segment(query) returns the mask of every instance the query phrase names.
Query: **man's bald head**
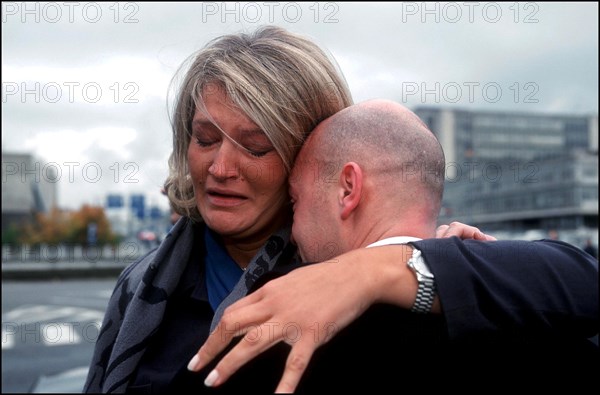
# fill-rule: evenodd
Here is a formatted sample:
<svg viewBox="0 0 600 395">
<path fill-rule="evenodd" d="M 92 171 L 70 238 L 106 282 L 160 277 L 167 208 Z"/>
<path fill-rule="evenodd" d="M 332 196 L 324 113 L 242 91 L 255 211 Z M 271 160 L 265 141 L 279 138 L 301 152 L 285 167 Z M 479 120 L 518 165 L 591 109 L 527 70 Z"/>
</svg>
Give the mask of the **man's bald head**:
<svg viewBox="0 0 600 395">
<path fill-rule="evenodd" d="M 434 236 L 441 202 L 444 180 L 444 156 L 440 145 L 435 137 L 418 117 L 405 107 L 391 101 L 373 100 L 348 107 L 319 124 L 302 147 L 290 176 L 290 194 L 293 203 L 294 217 L 292 235 L 303 259 L 311 261 L 326 260 L 352 249 L 364 247 L 382 238 L 401 235 L 425 238 Z"/>
<path fill-rule="evenodd" d="M 399 189 L 419 185 L 423 187 L 434 204 L 433 211 L 438 214 L 443 192 L 445 164 L 443 151 L 437 139 L 417 115 L 405 107 L 395 102 L 384 100 L 372 100 L 351 106 L 339 112 L 322 122 L 315 130 L 307 142 L 311 150 L 311 156 L 319 162 L 325 162 L 339 170 L 344 163 L 351 161 L 358 163 L 370 176 L 378 175 L 390 178 L 388 183 L 377 183 L 384 189 L 389 187 Z M 397 193 L 406 193 L 402 189 Z"/>
</svg>

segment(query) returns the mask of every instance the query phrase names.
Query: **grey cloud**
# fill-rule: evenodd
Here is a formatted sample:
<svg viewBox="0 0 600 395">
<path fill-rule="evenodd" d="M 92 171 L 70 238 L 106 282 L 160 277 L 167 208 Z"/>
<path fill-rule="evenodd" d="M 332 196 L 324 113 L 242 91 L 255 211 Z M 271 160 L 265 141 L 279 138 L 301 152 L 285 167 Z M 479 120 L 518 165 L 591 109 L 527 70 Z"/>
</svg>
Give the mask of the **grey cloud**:
<svg viewBox="0 0 600 395">
<path fill-rule="evenodd" d="M 3 3 L 2 43 L 3 67 L 23 68 L 34 66 L 73 69 L 80 67 L 89 68 L 117 57 L 143 60 L 140 72 L 155 70 L 172 74 L 184 59 L 211 39 L 225 33 L 254 30 L 258 26 L 271 22 L 312 38 L 338 59 L 356 99 L 386 98 L 403 102 L 410 107 L 425 104 L 477 107 L 495 110 L 505 110 L 588 113 L 598 111 L 598 5 L 594 3 L 489 3 L 501 5 L 504 18 L 493 24 L 476 12 L 472 23 L 468 21 L 466 3 L 364 3 L 282 3 L 185 3 L 91 3 L 102 7 L 102 17 L 95 23 L 90 22 L 93 9 L 89 8 L 88 21 L 82 15 L 83 3 L 76 9 L 71 24 L 64 3 L 53 3 L 62 7 L 62 19 L 52 24 L 42 18 L 37 23 L 29 14 L 25 22 Z M 2 130 L 3 150 L 19 150 L 25 141 L 39 133 L 61 130 L 87 130 L 100 127 L 121 127 L 137 130 L 136 140 L 125 147 L 130 156 L 124 159 L 110 149 L 94 146 L 83 153 L 89 161 L 95 161 L 105 168 L 114 163 L 135 162 L 139 167 L 139 182 L 134 185 L 115 184 L 107 179 L 96 185 L 87 184 L 78 189 L 71 185 L 60 186 L 64 204 L 77 204 L 82 196 L 97 190 L 157 190 L 166 175 L 166 160 L 171 149 L 171 138 L 166 105 L 166 90 L 160 98 L 160 88 L 144 86 L 153 80 L 140 79 L 140 91 L 154 89 L 137 104 L 34 103 L 9 97 L 2 105 Z M 421 92 L 406 96 L 406 88 L 413 87 L 433 89 L 436 82 L 449 96 L 457 85 L 463 88 L 461 101 L 453 103 L 442 96 L 437 104 L 432 94 L 422 101 Z M 502 98 L 495 102 L 486 101 L 479 89 L 473 102 L 466 100 L 468 88 L 464 83 L 495 83 L 503 89 Z M 523 103 L 524 95 L 533 91 L 524 87 L 527 82 L 536 83 L 538 103 Z M 440 21 L 435 23 L 434 14 L 424 16 L 409 7 L 437 7 Z M 463 13 L 461 20 L 453 24 L 450 7 L 459 7 Z M 121 70 L 117 67 L 111 81 L 121 81 L 127 66 L 125 62 Z M 527 24 L 522 22 L 533 10 L 539 22 Z M 520 100 L 514 101 L 515 82 L 520 84 Z M 510 7 L 519 7 L 518 24 Z M 294 20 L 297 5 L 301 8 L 301 17 Z M 6 83 L 11 76 L 3 73 L 3 91 Z M 234 13 L 222 14 L 225 7 Z M 479 11 L 488 3 L 479 3 Z"/>
</svg>

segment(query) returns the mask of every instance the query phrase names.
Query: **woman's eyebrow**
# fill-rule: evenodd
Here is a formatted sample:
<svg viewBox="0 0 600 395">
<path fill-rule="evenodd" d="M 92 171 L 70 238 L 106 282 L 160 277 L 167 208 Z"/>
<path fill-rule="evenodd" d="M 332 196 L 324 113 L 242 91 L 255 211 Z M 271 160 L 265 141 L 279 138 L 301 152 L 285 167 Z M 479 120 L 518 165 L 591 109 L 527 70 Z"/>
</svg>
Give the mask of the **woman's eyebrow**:
<svg viewBox="0 0 600 395">
<path fill-rule="evenodd" d="M 263 131 L 260 127 L 252 125 L 254 126 L 242 127 L 238 130 L 251 137 L 257 135 L 263 136 L 265 135 Z M 192 126 L 198 126 L 202 127 L 211 126 L 217 126 L 213 122 L 206 118 L 201 118 L 192 120 Z"/>
<path fill-rule="evenodd" d="M 213 125 L 213 123 L 207 119 L 194 119 L 192 122 L 192 126 L 204 126 Z"/>
<path fill-rule="evenodd" d="M 258 135 L 262 136 L 266 136 L 262 129 L 260 127 L 256 126 L 251 126 L 253 127 L 244 127 L 240 128 L 240 131 L 244 133 L 246 135 L 250 137 L 252 137 Z"/>
</svg>

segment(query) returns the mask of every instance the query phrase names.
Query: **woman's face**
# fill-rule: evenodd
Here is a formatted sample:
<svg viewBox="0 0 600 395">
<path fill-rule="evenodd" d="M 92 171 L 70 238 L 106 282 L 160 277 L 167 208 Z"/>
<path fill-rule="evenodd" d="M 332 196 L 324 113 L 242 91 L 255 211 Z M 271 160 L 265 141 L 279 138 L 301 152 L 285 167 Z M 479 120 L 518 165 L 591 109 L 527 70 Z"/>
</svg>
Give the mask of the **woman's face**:
<svg viewBox="0 0 600 395">
<path fill-rule="evenodd" d="M 222 89 L 215 85 L 208 85 L 203 92 L 203 100 L 205 108 L 197 108 L 192 123 L 192 136 L 188 150 L 188 158 L 198 210 L 209 227 L 216 232 L 224 236 L 236 238 L 250 238 L 272 233 L 287 219 L 281 214 L 283 206 L 289 202 L 287 191 L 287 178 L 282 160 L 262 130 L 233 104 Z"/>
</svg>

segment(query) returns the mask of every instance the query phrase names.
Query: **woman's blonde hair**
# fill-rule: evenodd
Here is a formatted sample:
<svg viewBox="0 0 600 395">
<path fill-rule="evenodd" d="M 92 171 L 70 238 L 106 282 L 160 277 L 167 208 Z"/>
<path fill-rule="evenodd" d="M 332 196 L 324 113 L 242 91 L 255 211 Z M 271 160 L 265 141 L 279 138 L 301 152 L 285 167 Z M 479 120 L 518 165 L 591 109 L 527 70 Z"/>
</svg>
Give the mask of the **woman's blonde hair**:
<svg viewBox="0 0 600 395">
<path fill-rule="evenodd" d="M 191 138 L 191 124 L 197 107 L 202 99 L 203 90 L 210 85 L 224 89 L 229 99 L 247 116 L 262 129 L 282 159 L 288 175 L 300 147 L 314 127 L 321 121 L 352 104 L 352 98 L 344 77 L 330 58 L 312 41 L 279 27 L 265 26 L 250 34 L 241 33 L 222 36 L 213 40 L 197 53 L 192 55 L 179 70 L 174 79 L 185 69 L 186 63 L 192 62 L 180 84 L 171 118 L 173 133 L 173 151 L 169 159 L 169 175 L 164 186 L 172 208 L 178 213 L 196 220 L 202 220 L 197 209 L 187 157 L 187 153 Z"/>
</svg>

